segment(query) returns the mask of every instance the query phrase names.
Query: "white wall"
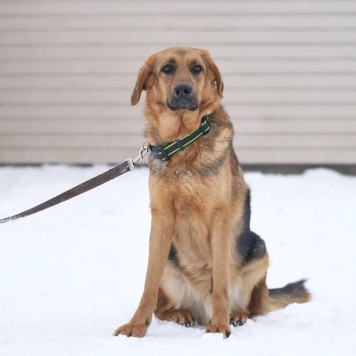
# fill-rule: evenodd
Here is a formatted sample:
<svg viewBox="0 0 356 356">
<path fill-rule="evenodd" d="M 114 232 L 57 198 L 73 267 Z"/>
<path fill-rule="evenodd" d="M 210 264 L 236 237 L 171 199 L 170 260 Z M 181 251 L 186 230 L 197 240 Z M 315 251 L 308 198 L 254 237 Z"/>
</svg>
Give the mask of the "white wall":
<svg viewBox="0 0 356 356">
<path fill-rule="evenodd" d="M 137 71 L 151 53 L 172 46 L 191 46 L 205 48 L 211 52 L 221 70 L 225 84 L 224 104 L 234 123 L 236 134 L 235 144 L 240 161 L 247 164 L 292 164 L 299 163 L 356 164 L 356 1 L 349 0 L 341 1 L 256 0 L 242 1 L 140 1 L 78 0 L 68 1 L 50 0 L 0 1 L 0 163 L 31 163 L 54 162 L 78 163 L 117 162 L 136 154 L 141 143 L 144 120 L 141 113 L 142 106 L 130 107 L 130 98 Z"/>
</svg>

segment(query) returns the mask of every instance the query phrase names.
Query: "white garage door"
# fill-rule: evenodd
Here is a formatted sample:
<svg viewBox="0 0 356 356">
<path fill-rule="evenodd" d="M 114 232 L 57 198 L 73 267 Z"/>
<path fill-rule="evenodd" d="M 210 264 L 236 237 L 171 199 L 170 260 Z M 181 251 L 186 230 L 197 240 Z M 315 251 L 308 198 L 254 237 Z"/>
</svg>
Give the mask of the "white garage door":
<svg viewBox="0 0 356 356">
<path fill-rule="evenodd" d="M 296 0 L 200 1 L 94 1 L 14 0 L 0 2 L 0 163 L 114 163 L 135 154 L 142 142 L 144 119 L 141 113 L 142 106 L 130 107 L 130 98 L 137 71 L 151 53 L 172 46 L 194 46 L 208 49 L 220 67 L 225 84 L 224 104 L 234 123 L 236 134 L 235 145 L 241 162 L 247 164 L 356 164 L 356 1 L 300 1 Z"/>
</svg>

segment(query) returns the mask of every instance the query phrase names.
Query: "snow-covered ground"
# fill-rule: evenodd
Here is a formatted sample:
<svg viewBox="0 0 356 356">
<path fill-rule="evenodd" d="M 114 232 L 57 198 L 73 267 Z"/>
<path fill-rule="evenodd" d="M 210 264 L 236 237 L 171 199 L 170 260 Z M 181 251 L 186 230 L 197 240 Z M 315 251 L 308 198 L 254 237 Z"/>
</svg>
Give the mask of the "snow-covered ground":
<svg viewBox="0 0 356 356">
<path fill-rule="evenodd" d="M 188 328 L 154 319 L 146 337 L 142 339 L 111 336 L 116 327 L 128 321 L 137 306 L 142 290 L 146 268 L 150 222 L 147 181 L 148 169 L 140 168 L 77 198 L 30 217 L 9 223 L 0 225 L 0 356 L 137 355 L 180 355 L 184 354 L 213 355 L 313 355 L 356 355 L 356 177 L 349 177 L 324 169 L 307 171 L 304 175 L 286 176 L 249 173 L 244 176 L 252 189 L 252 228 L 266 240 L 271 260 L 268 281 L 269 287 L 277 287 L 302 278 L 308 278 L 307 286 L 313 294 L 313 301 L 303 305 L 291 305 L 285 309 L 248 321 L 245 326 L 234 328 L 231 337 L 225 341 L 220 335 L 204 334 L 204 327 Z M 47 166 L 40 168 L 0 168 L 0 218 L 20 212 L 108 169 L 106 165 L 87 168 L 60 166 Z"/>
</svg>

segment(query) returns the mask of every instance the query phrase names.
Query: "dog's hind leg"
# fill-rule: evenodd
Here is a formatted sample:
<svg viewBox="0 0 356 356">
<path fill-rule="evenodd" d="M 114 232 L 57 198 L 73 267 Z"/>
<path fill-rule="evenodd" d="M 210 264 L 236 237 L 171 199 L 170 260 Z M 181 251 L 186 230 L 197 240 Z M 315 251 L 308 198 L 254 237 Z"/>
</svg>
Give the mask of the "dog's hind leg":
<svg viewBox="0 0 356 356">
<path fill-rule="evenodd" d="M 243 258 L 244 264 L 239 278 L 236 282 L 232 290 L 233 291 L 231 299 L 232 305 L 232 311 L 230 321 L 233 326 L 243 325 L 249 317 L 265 314 L 269 309 L 268 290 L 266 280 L 267 270 L 269 262 L 268 256 L 264 242 L 258 235 L 252 232 L 248 232 L 244 237 L 246 242 L 240 241 L 239 249 L 240 255 Z"/>
<path fill-rule="evenodd" d="M 158 294 L 157 306 L 154 312 L 155 316 L 161 320 L 169 321 L 179 323 L 177 324 L 183 325 L 187 327 L 192 327 L 195 323 L 192 312 L 188 309 L 178 309 L 174 304 L 174 302 L 167 297 L 160 287 Z"/>
<path fill-rule="evenodd" d="M 264 276 L 255 286 L 252 291 L 250 300 L 248 308 L 250 316 L 256 316 L 265 314 L 268 310 L 269 306 L 268 295 L 268 288 L 266 282 L 266 276 Z"/>
<path fill-rule="evenodd" d="M 208 297 L 211 287 L 211 277 L 208 275 L 198 283 L 194 284 L 190 279 L 178 265 L 178 261 L 174 256 L 172 249 L 170 257 L 166 264 L 159 290 L 156 307 L 154 313 L 156 317 L 162 320 L 172 321 L 188 327 L 197 324 L 206 324 L 211 318 L 211 301 Z"/>
<path fill-rule="evenodd" d="M 256 271 L 244 274 L 237 287 L 232 290 L 235 292 L 231 299 L 232 301 L 232 309 L 230 319 L 230 323 L 234 326 L 241 326 L 251 317 L 265 314 L 268 310 L 269 305 L 268 298 L 268 289 L 266 283 L 266 273 L 264 270 L 263 266 L 259 266 L 261 271 Z"/>
</svg>

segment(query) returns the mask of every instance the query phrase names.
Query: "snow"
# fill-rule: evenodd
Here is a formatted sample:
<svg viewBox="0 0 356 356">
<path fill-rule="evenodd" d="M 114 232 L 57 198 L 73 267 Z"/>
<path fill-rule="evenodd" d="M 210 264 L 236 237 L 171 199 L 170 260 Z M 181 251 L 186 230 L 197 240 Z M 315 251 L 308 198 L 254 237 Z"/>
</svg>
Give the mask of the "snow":
<svg viewBox="0 0 356 356">
<path fill-rule="evenodd" d="M 210 355 L 354 355 L 356 348 L 356 257 L 356 177 L 348 177 L 327 169 L 310 170 L 301 175 L 286 176 L 248 172 L 245 177 L 252 189 L 252 228 L 266 240 L 271 260 L 267 284 L 273 288 L 303 278 L 308 278 L 307 286 L 314 296 L 309 304 L 289 306 L 285 309 L 249 321 L 244 326 L 235 328 L 228 340 L 219 335 L 205 334 L 203 327 L 188 328 L 154 319 L 146 337 L 142 339 L 111 336 L 116 327 L 128 321 L 137 307 L 143 287 L 147 258 L 150 217 L 148 197 L 148 168 L 140 168 L 86 194 L 30 217 L 0 225 L 0 355 L 9 356 L 106 355 L 180 355 L 184 353 Z M 16 214 L 52 197 L 71 187 L 107 170 L 107 165 L 87 168 L 60 166 L 0 168 L 0 217 Z"/>
</svg>

